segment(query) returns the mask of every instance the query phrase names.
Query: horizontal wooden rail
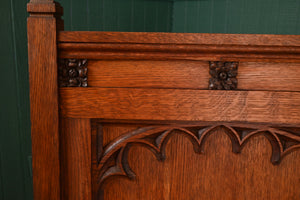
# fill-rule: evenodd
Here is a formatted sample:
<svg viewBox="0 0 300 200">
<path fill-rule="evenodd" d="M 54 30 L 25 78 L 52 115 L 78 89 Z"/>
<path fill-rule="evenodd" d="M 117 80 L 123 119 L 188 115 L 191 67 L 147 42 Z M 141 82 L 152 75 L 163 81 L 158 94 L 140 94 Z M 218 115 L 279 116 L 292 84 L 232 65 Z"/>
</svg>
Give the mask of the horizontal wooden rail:
<svg viewBox="0 0 300 200">
<path fill-rule="evenodd" d="M 248 122 L 271 123 L 278 123 L 295 124 L 300 123 L 300 93 L 296 92 L 247 91 L 219 91 L 197 90 L 161 89 L 141 89 L 119 88 L 60 88 L 61 105 L 60 103 L 62 116 L 74 118 L 94 118 L 117 119 L 148 120 L 168 120 L 211 121 L 233 121 Z"/>
<path fill-rule="evenodd" d="M 133 33 L 111 32 L 60 32 L 58 36 L 59 40 L 59 57 L 66 58 L 106 59 L 109 60 L 204 60 L 217 61 L 221 60 L 232 61 L 260 61 L 291 62 L 300 62 L 300 36 L 294 35 L 256 35 L 224 34 L 192 34 L 170 33 Z"/>
<path fill-rule="evenodd" d="M 209 74 L 209 62 L 205 61 L 121 61 L 118 60 L 114 61 L 97 61 L 91 60 L 88 64 L 88 85 L 91 87 L 110 87 L 145 88 L 193 89 L 208 89 L 210 75 Z M 288 91 L 300 91 L 300 63 L 274 63 L 252 62 L 240 62 L 238 69 L 238 84 L 237 88 L 240 90 L 259 90 Z"/>
<path fill-rule="evenodd" d="M 205 33 L 201 34 L 197 33 L 157 33 L 135 32 L 105 32 L 83 31 L 63 31 L 58 33 L 58 41 L 61 42 L 88 43 L 130 43 L 151 44 L 155 43 L 166 44 L 196 44 L 219 45 L 248 45 L 271 46 L 300 46 L 300 35 L 274 35 L 252 34 L 209 34 Z"/>
<path fill-rule="evenodd" d="M 213 45 L 201 44 L 197 45 L 193 44 L 143 44 L 107 43 L 60 43 L 58 46 L 60 50 L 65 51 L 71 51 L 75 49 L 82 52 L 89 51 L 115 51 L 115 50 L 127 52 L 140 52 L 138 51 L 147 52 L 173 52 L 186 53 L 190 52 L 201 53 L 229 53 L 266 54 L 278 54 L 282 53 L 289 54 L 300 54 L 300 47 L 287 46 L 270 46 L 236 45 Z"/>
<path fill-rule="evenodd" d="M 109 52 L 93 51 L 78 51 L 77 52 L 75 48 L 73 51 L 59 51 L 59 58 L 78 58 L 83 59 L 106 60 L 157 60 L 161 61 L 166 60 L 180 60 L 203 61 L 228 61 L 251 62 L 271 62 L 294 63 L 300 63 L 300 54 L 295 55 L 287 54 L 280 54 L 276 55 L 268 54 L 248 54 L 244 53 L 240 54 L 224 53 L 225 54 L 207 53 L 175 53 L 165 52 L 161 53 L 155 52 L 135 52 L 113 51 Z"/>
</svg>

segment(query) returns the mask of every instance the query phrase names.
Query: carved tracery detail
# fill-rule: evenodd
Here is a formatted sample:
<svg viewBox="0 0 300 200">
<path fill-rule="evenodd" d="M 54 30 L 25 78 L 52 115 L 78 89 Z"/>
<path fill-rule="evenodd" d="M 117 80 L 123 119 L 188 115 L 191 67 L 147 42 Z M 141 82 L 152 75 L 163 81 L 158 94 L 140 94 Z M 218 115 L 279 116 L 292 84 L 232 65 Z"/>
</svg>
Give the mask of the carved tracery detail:
<svg viewBox="0 0 300 200">
<path fill-rule="evenodd" d="M 166 158 L 165 149 L 167 142 L 175 131 L 186 135 L 192 143 L 196 153 L 204 153 L 204 143 L 208 135 L 213 132 L 216 128 L 223 128 L 231 140 L 232 144 L 232 151 L 235 153 L 240 153 L 243 147 L 252 136 L 259 135 L 264 135 L 269 141 L 272 147 L 271 161 L 274 165 L 279 164 L 283 157 L 297 148 L 300 148 L 300 128 L 282 128 L 266 126 L 260 126 L 256 127 L 252 125 L 250 126 L 245 125 L 237 126 L 233 126 L 229 124 L 219 124 L 215 125 L 198 125 L 180 126 L 170 125 L 154 126 L 139 128 L 133 131 L 127 133 L 117 138 L 105 147 L 98 159 L 98 184 L 101 186 L 104 181 L 111 176 L 125 176 L 131 179 L 135 179 L 135 174 L 131 169 L 128 163 L 128 151 L 133 144 L 142 144 L 151 149 L 156 156 L 158 160 L 162 161 Z"/>
</svg>

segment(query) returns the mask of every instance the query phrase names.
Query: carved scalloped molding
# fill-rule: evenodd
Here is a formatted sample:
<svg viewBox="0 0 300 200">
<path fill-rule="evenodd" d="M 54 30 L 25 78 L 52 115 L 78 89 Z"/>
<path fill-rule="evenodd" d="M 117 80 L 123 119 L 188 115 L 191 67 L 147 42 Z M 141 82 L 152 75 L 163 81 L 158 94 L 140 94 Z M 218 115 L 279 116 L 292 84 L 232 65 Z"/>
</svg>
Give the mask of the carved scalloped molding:
<svg viewBox="0 0 300 200">
<path fill-rule="evenodd" d="M 299 128 L 294 128 L 259 126 L 257 127 L 248 125 L 232 126 L 228 124 L 217 124 L 219 125 L 207 126 L 200 125 L 174 126 L 164 126 L 166 125 L 157 126 L 143 127 L 127 133 L 117 138 L 105 147 L 103 151 L 101 151 L 101 155 L 98 154 L 98 167 L 99 171 L 98 184 L 101 185 L 108 178 L 112 176 L 125 176 L 131 179 L 135 179 L 135 174 L 131 169 L 128 163 L 128 151 L 133 144 L 142 144 L 151 149 L 156 156 L 158 160 L 163 161 L 165 158 L 165 148 L 168 140 L 172 134 L 176 130 L 188 136 L 192 143 L 196 153 L 204 153 L 203 145 L 208 135 L 217 128 L 222 127 L 226 130 L 225 133 L 230 137 L 232 144 L 232 151 L 235 153 L 240 153 L 246 142 L 254 135 L 263 135 L 270 141 L 272 148 L 272 152 L 271 161 L 274 165 L 279 164 L 283 157 L 297 148 L 300 148 L 300 137 Z"/>
</svg>

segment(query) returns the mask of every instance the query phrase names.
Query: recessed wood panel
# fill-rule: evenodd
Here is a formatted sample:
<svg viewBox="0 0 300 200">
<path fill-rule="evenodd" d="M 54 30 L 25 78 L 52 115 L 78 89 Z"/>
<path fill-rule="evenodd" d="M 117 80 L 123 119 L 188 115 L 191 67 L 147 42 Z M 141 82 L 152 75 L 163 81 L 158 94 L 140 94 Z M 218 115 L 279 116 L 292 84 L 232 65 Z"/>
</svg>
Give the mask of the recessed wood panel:
<svg viewBox="0 0 300 200">
<path fill-rule="evenodd" d="M 91 87 L 112 87 L 145 88 L 172 88 L 195 89 L 208 89 L 209 80 L 210 76 L 209 71 L 209 61 L 95 61 L 91 60 L 88 65 L 88 85 Z M 238 83 L 237 90 L 257 90 L 290 91 L 300 91 L 300 63 L 272 63 L 250 62 L 240 62 L 238 69 Z"/>
<path fill-rule="evenodd" d="M 164 61 L 90 61 L 88 67 L 88 85 L 92 87 L 126 87 L 149 88 L 180 88 L 203 89 L 208 87 L 209 75 L 209 69 L 208 62 L 190 61 L 191 62 L 177 61 L 170 62 Z"/>
<path fill-rule="evenodd" d="M 239 66 L 238 75 L 238 89 L 245 90 L 263 90 L 284 91 L 300 91 L 300 63 L 273 63 L 251 62 L 240 62 Z"/>
<path fill-rule="evenodd" d="M 219 128 L 212 132 L 204 144 L 204 152 L 201 154 L 196 154 L 193 148 L 193 145 L 187 137 L 179 132 L 173 134 L 167 144 L 166 149 L 166 160 L 160 163 L 152 152 L 143 146 L 138 145 L 134 145 L 130 148 L 128 156 L 130 166 L 136 174 L 136 180 L 132 180 L 119 176 L 115 176 L 108 179 L 102 187 L 103 193 L 97 199 L 121 200 L 142 199 L 148 200 L 153 199 L 177 200 L 186 199 L 279 199 L 287 200 L 290 199 L 298 199 L 300 195 L 298 188 L 300 181 L 300 173 L 298 169 L 300 158 L 300 152 L 296 151 L 286 156 L 284 160 L 278 165 L 272 165 L 270 161 L 270 157 L 272 153 L 271 145 L 265 137 L 259 136 L 254 137 L 245 145 L 240 154 L 233 154 L 230 138 L 224 133 L 225 129 Z M 111 141 L 109 138 L 114 138 L 138 127 L 141 125 L 103 124 L 103 137 L 107 138 L 104 145 Z M 94 196 L 97 191 L 94 190 Z"/>
</svg>

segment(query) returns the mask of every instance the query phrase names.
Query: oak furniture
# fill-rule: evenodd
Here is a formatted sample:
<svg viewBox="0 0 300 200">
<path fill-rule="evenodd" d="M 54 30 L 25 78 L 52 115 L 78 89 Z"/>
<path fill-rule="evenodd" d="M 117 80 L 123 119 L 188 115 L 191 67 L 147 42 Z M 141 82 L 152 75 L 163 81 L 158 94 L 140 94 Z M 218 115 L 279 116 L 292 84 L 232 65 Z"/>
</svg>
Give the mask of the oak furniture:
<svg viewBox="0 0 300 200">
<path fill-rule="evenodd" d="M 28 19 L 28 39 L 30 84 L 34 196 L 35 200 L 57 199 L 68 200 L 163 199 L 167 200 L 196 199 L 300 199 L 300 36 L 294 35 L 202 34 L 178 33 L 69 32 L 63 31 L 62 10 L 61 6 L 51 0 L 31 0 L 27 8 L 30 15 Z"/>
</svg>

